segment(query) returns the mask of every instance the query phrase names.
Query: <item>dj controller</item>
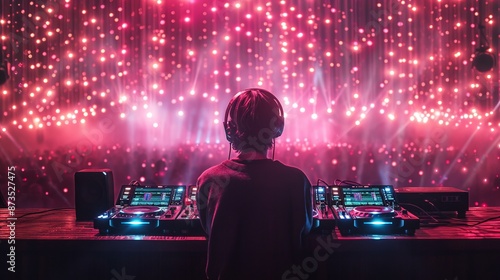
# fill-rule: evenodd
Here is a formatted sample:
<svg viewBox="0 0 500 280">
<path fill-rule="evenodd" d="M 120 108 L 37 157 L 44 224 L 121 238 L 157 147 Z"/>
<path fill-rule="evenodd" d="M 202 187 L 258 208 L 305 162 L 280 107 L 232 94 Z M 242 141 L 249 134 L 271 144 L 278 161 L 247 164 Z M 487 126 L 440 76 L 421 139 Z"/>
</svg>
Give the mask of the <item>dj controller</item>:
<svg viewBox="0 0 500 280">
<path fill-rule="evenodd" d="M 121 234 L 168 235 L 193 236 L 204 236 L 205 234 L 201 226 L 196 203 L 197 191 L 197 186 L 175 185 L 124 185 L 121 189 L 115 206 L 98 216 L 94 220 L 94 228 L 99 229 L 100 234 Z M 393 186 L 389 185 L 368 185 L 322 186 L 318 185 L 313 187 L 314 212 L 314 231 L 331 231 L 337 228 L 342 235 L 363 234 L 402 234 L 413 235 L 420 225 L 420 219 L 398 204 Z"/>
<path fill-rule="evenodd" d="M 129 185 L 124 185 L 121 189 L 115 206 L 105 212 L 94 219 L 94 228 L 99 229 L 101 234 L 134 234 L 189 235 L 204 235 L 196 206 L 196 194 L 197 190 L 196 186 L 174 185 L 155 185 L 151 186 Z"/>
<path fill-rule="evenodd" d="M 316 186 L 313 188 L 315 203 L 315 215 L 316 225 L 318 229 L 330 229 L 333 223 L 342 235 L 363 234 L 399 234 L 414 235 L 416 230 L 420 227 L 420 222 L 419 218 L 400 206 L 397 202 L 394 189 L 392 185 L 344 185 L 340 186 Z"/>
</svg>

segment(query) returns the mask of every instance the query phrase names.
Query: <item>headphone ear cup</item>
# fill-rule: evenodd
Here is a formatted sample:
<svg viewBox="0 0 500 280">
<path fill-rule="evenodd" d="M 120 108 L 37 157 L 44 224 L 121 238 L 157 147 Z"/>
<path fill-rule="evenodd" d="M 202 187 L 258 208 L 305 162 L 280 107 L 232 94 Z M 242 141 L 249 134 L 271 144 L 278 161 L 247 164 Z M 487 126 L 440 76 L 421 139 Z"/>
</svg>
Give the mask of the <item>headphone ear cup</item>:
<svg viewBox="0 0 500 280">
<path fill-rule="evenodd" d="M 271 93 L 267 93 L 271 96 L 275 103 L 277 107 L 278 112 L 277 113 L 277 118 L 275 122 L 274 123 L 274 137 L 272 138 L 276 138 L 282 135 L 284 128 L 284 111 L 282 106 L 278 99 L 273 95 Z"/>
<path fill-rule="evenodd" d="M 226 138 L 228 141 L 228 142 L 232 143 L 233 141 L 234 134 L 236 133 L 236 128 L 232 122 L 225 122 L 224 125 L 225 130 Z"/>
<path fill-rule="evenodd" d="M 276 120 L 274 130 L 274 134 L 273 138 L 276 138 L 282 135 L 284 128 L 284 119 L 281 117 Z"/>
</svg>

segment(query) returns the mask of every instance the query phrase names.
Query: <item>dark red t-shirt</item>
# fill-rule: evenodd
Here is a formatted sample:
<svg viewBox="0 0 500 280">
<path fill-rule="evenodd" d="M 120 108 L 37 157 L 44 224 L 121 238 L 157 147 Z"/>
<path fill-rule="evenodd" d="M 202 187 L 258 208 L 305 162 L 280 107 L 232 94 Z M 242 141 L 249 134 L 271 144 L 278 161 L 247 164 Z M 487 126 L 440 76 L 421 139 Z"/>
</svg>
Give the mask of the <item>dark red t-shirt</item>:
<svg viewBox="0 0 500 280">
<path fill-rule="evenodd" d="M 209 237 L 208 256 L 206 271 L 209 279 L 281 279 L 284 272 L 290 269 L 292 265 L 300 263 L 302 257 L 304 238 L 312 227 L 312 199 L 310 182 L 301 170 L 270 159 L 264 159 L 248 161 L 234 159 L 225 161 L 205 171 L 198 179 L 198 195 L 197 204 L 202 225 Z"/>
</svg>

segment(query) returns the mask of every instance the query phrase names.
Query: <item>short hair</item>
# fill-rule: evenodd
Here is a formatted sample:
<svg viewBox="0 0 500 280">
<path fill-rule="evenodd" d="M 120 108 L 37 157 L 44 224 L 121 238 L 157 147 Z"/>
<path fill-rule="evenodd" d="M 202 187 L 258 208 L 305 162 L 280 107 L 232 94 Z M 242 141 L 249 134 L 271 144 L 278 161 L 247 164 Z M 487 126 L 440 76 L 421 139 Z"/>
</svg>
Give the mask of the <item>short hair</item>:
<svg viewBox="0 0 500 280">
<path fill-rule="evenodd" d="M 266 90 L 257 88 L 250 88 L 237 93 L 231 100 L 227 107 L 224 120 L 224 126 L 227 140 L 231 143 L 233 149 L 240 152 L 253 149 L 263 153 L 272 147 L 273 140 L 282 134 L 284 127 L 284 113 L 280 102 L 273 94 Z"/>
</svg>

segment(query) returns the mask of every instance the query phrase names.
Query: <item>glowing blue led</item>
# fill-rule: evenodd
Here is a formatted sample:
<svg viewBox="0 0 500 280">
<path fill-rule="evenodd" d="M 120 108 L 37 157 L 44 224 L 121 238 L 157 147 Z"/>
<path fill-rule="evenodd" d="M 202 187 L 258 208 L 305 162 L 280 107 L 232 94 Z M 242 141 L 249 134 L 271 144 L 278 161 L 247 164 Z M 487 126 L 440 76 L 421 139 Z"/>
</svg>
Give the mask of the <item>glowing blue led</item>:
<svg viewBox="0 0 500 280">
<path fill-rule="evenodd" d="M 369 222 L 364 222 L 365 225 L 392 225 L 392 222 L 378 221 L 367 221 Z"/>
<path fill-rule="evenodd" d="M 148 225 L 151 223 L 147 221 L 135 220 L 131 220 L 133 221 L 125 221 L 121 222 L 121 224 L 126 225 L 135 225 L 133 226 L 142 225 Z"/>
</svg>

